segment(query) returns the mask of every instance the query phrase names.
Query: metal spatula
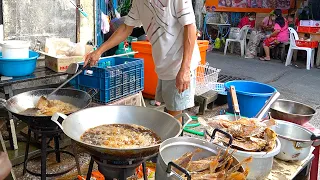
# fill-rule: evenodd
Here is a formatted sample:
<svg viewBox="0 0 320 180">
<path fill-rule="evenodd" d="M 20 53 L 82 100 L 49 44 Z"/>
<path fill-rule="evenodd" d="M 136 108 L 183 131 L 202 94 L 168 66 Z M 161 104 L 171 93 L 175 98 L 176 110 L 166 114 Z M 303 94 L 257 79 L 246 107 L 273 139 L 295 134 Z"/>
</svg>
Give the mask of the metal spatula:
<svg viewBox="0 0 320 180">
<path fill-rule="evenodd" d="M 73 79 L 80 74 L 85 70 L 90 67 L 90 66 L 89 62 L 87 65 L 77 72 L 71 77 L 69 78 L 63 83 L 48 95 L 48 97 L 52 95 L 57 92 L 57 91 L 63 87 Z M 72 70 L 79 69 L 75 66 L 77 65 L 72 65 L 72 66 L 69 71 L 71 73 L 74 71 Z M 79 65 L 78 66 L 79 68 Z M 69 70 L 69 67 L 68 68 Z"/>
<path fill-rule="evenodd" d="M 230 86 L 230 92 L 232 100 L 234 112 L 235 118 L 235 120 L 239 120 L 241 117 L 240 110 L 237 97 L 236 93 L 235 86 Z"/>
<path fill-rule="evenodd" d="M 274 102 L 276 102 L 276 100 L 280 97 L 280 93 L 277 91 L 275 92 L 274 92 L 270 98 L 269 98 L 265 104 L 257 114 L 255 117 L 256 118 L 259 120 L 262 120 L 263 116 L 267 113 Z"/>
</svg>

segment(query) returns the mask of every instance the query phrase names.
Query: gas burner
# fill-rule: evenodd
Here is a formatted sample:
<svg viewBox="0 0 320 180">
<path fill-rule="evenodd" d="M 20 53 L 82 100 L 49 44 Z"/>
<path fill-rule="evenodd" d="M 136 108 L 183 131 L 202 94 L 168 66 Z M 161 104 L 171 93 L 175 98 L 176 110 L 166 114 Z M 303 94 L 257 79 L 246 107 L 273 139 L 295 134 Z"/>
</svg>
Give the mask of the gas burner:
<svg viewBox="0 0 320 180">
<path fill-rule="evenodd" d="M 144 180 L 147 180 L 146 171 L 146 159 L 142 160 L 138 160 L 122 161 L 109 160 L 100 156 L 99 158 L 95 156 L 91 156 L 88 173 L 87 176 L 87 180 L 90 179 L 94 162 L 98 163 L 98 169 L 101 174 L 103 174 L 106 180 L 115 180 L 113 179 L 122 180 L 127 180 L 127 179 L 135 174 L 135 170 L 142 164 L 143 168 Z"/>
<path fill-rule="evenodd" d="M 40 176 L 42 180 L 48 179 L 46 178 L 49 177 L 59 176 L 65 174 L 72 170 L 76 165 L 78 170 L 78 172 L 80 168 L 77 157 L 76 158 L 75 153 L 71 153 L 66 151 L 61 150 L 59 146 L 59 140 L 60 136 L 63 132 L 58 126 L 56 127 L 51 127 L 39 126 L 35 123 L 30 123 L 28 126 L 28 131 L 26 147 L 25 152 L 24 162 L 23 175 L 27 172 L 35 176 Z M 56 155 L 56 162 L 59 163 L 61 162 L 61 154 L 66 154 L 71 156 L 75 158 L 76 163 L 77 164 L 61 172 L 51 174 L 47 174 L 46 168 L 46 164 L 47 156 L 50 153 L 55 153 Z M 36 140 L 38 140 L 41 136 L 41 152 L 36 154 L 31 157 L 28 157 L 29 151 L 29 146 L 31 142 L 31 132 L 33 132 Z M 30 160 L 41 157 L 41 173 L 37 173 L 32 171 L 27 168 L 27 164 Z M 54 140 L 54 149 L 49 151 L 48 147 L 48 143 L 52 140 Z"/>
</svg>

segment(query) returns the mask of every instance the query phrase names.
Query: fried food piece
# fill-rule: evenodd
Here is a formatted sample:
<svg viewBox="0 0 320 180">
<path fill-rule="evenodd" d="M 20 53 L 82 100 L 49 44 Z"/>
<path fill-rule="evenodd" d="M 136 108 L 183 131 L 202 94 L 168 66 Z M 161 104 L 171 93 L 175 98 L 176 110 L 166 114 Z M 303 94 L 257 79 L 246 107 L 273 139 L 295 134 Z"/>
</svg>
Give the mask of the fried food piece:
<svg viewBox="0 0 320 180">
<path fill-rule="evenodd" d="M 236 149 L 251 152 L 259 152 L 264 151 L 268 152 L 273 150 L 276 145 L 276 133 L 268 127 L 275 125 L 276 121 L 272 118 L 268 121 L 261 122 L 255 119 L 251 118 L 252 119 L 246 118 L 242 118 L 236 121 L 222 120 L 212 120 L 207 123 L 211 128 L 218 128 L 223 130 L 229 133 L 233 136 L 233 140 L 232 147 Z M 224 144 L 228 144 L 230 139 L 221 134 L 217 134 L 214 142 L 218 143 L 221 142 Z M 211 140 L 211 137 L 207 137 L 207 140 Z"/>
<path fill-rule="evenodd" d="M 182 156 L 176 160 L 172 161 L 176 164 L 185 169 L 188 169 L 191 161 L 194 155 L 194 154 L 198 153 L 202 151 L 201 149 L 197 148 L 194 152 L 190 152 L 186 153 Z M 183 173 L 181 172 L 175 168 L 171 168 L 178 174 L 180 175 Z"/>
<path fill-rule="evenodd" d="M 35 115 L 40 116 L 42 115 L 51 116 L 55 113 L 58 112 L 65 114 L 70 114 L 80 109 L 68 103 L 63 102 L 59 100 L 49 100 L 43 96 L 41 96 L 36 105 L 35 108 L 39 109 L 38 110 Z"/>
<path fill-rule="evenodd" d="M 187 170 L 191 172 L 199 172 L 204 171 L 208 169 L 209 169 L 211 160 L 200 160 L 196 161 L 191 161 L 189 166 Z"/>
<path fill-rule="evenodd" d="M 247 138 L 236 138 L 233 140 L 232 147 L 238 149 L 238 150 L 242 150 L 250 152 L 255 152 L 263 150 L 267 144 L 267 142 L 263 139 L 251 137 Z M 224 144 L 228 144 L 230 139 L 222 136 L 218 136 L 214 141 L 215 142 L 223 142 Z"/>
<path fill-rule="evenodd" d="M 266 128 L 264 132 L 265 132 L 264 134 L 264 138 L 266 141 L 265 151 L 269 152 L 273 150 L 275 148 L 276 144 L 277 135 L 272 129 L 268 128 Z"/>
<path fill-rule="evenodd" d="M 210 169 L 210 174 L 214 174 L 217 167 L 218 167 L 219 163 L 219 159 L 221 151 L 219 151 L 215 159 L 211 162 L 210 161 L 209 171 Z"/>
<path fill-rule="evenodd" d="M 236 121 L 220 120 L 216 120 L 210 121 L 209 120 L 208 125 L 214 128 L 218 128 L 223 130 L 229 133 L 234 137 L 250 137 L 259 134 L 264 131 L 267 126 L 266 124 L 258 121 L 254 119 L 242 118 Z"/>
<path fill-rule="evenodd" d="M 233 173 L 237 171 L 238 171 L 238 170 L 242 165 L 247 164 L 251 162 L 252 162 L 252 157 L 249 157 L 245 159 L 230 169 L 228 170 L 226 176 L 227 174 L 227 178 L 228 177 Z"/>
<path fill-rule="evenodd" d="M 193 177 L 190 179 L 195 180 L 225 180 L 225 172 L 224 171 L 220 172 L 211 174 L 201 173 L 194 174 L 190 177 Z"/>
<path fill-rule="evenodd" d="M 43 96 L 41 96 L 36 105 L 36 108 L 42 110 L 40 109 L 44 109 L 48 107 L 49 105 L 49 101 Z"/>
</svg>

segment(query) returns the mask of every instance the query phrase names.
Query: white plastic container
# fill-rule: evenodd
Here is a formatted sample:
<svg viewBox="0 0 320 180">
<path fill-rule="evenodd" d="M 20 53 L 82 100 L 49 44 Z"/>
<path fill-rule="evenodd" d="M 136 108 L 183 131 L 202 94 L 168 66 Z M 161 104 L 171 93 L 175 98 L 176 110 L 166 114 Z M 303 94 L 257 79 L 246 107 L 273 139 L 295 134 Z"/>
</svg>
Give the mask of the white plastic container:
<svg viewBox="0 0 320 180">
<path fill-rule="evenodd" d="M 275 148 L 271 151 L 267 153 L 265 152 L 247 152 L 238 150 L 233 154 L 235 158 L 236 158 L 240 161 L 245 160 L 243 159 L 250 157 L 251 155 L 253 159 L 251 163 L 248 164 L 250 170 L 248 175 L 247 180 L 263 180 L 267 178 L 271 171 L 272 170 L 273 162 L 274 157 L 280 152 L 281 144 L 278 138 L 277 137 L 276 143 L 277 141 L 277 144 Z"/>
<path fill-rule="evenodd" d="M 320 27 L 320 21 L 310 20 L 300 20 L 300 26 L 309 27 Z"/>
<path fill-rule="evenodd" d="M 29 52 L 30 42 L 17 40 L 7 40 L 9 41 L 4 41 L 0 42 L 0 46 L 2 47 L 2 58 L 7 59 L 24 59 L 29 58 Z"/>
</svg>

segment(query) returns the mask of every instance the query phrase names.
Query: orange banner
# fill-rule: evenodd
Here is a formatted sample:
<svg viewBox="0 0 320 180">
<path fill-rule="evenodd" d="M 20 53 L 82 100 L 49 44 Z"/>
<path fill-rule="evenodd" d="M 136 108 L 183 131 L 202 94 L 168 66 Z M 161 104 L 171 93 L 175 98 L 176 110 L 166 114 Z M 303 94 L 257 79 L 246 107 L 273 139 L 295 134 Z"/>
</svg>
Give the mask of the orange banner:
<svg viewBox="0 0 320 180">
<path fill-rule="evenodd" d="M 222 12 L 250 12 L 263 13 L 267 13 L 276 8 L 267 8 L 270 7 L 275 7 L 288 10 L 286 9 L 293 8 L 294 6 L 295 0 L 289 0 L 285 1 L 281 0 L 282 1 L 276 0 L 207 0 L 206 2 L 206 6 L 211 8 L 214 7 L 215 11 Z M 286 13 L 287 11 L 283 12 Z"/>
</svg>

